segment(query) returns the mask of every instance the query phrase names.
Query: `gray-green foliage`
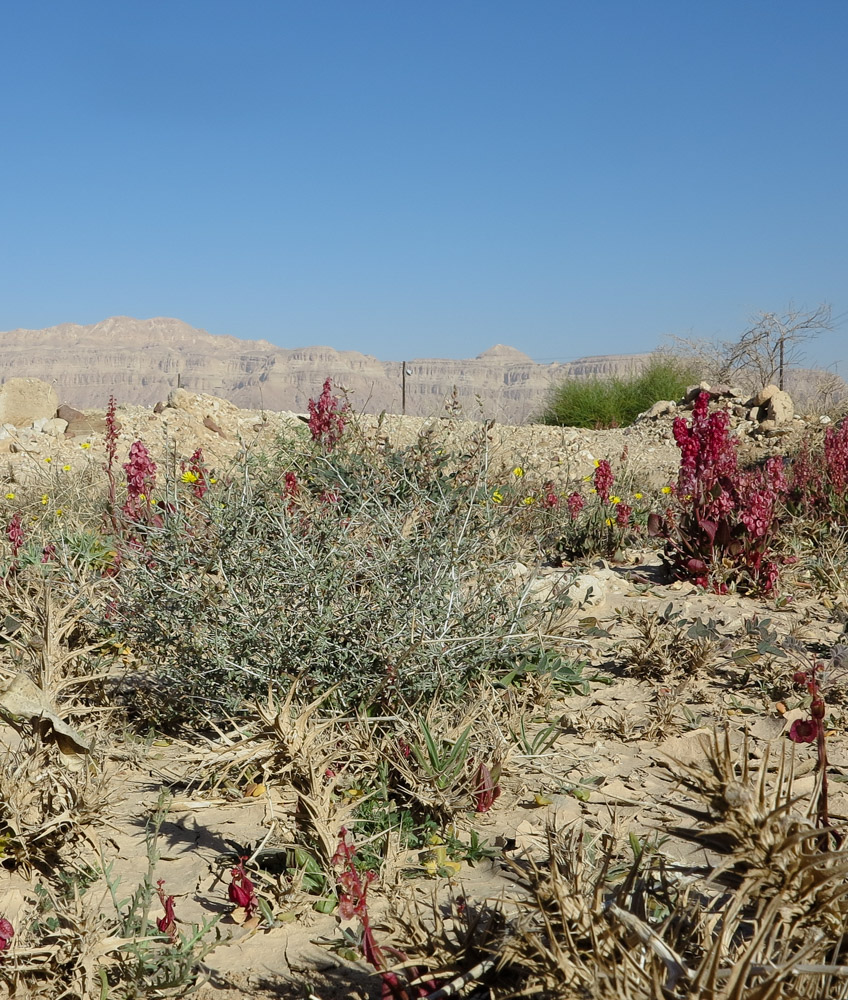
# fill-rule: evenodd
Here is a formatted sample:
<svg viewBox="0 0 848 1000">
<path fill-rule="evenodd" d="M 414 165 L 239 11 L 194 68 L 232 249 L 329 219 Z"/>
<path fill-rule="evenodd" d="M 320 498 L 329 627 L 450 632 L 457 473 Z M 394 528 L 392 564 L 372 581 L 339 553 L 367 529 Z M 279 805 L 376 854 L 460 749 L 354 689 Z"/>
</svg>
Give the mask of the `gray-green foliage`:
<svg viewBox="0 0 848 1000">
<path fill-rule="evenodd" d="M 175 716 L 235 709 L 245 697 L 265 693 L 269 682 L 288 684 L 295 678 L 305 694 L 337 685 L 339 704 L 413 702 L 438 690 L 452 698 L 514 642 L 526 625 L 527 605 L 520 607 L 508 569 L 514 555 L 508 512 L 487 502 L 483 452 L 456 459 L 448 472 L 447 457 L 428 445 L 387 453 L 354 447 L 327 455 L 288 443 L 272 460 L 244 466 L 224 490 L 208 494 L 200 505 L 179 507 L 144 543 L 151 554 L 121 576 L 123 595 L 111 623 L 150 667 Z M 285 495 L 284 472 L 295 472 L 300 487 L 295 495 Z"/>
</svg>

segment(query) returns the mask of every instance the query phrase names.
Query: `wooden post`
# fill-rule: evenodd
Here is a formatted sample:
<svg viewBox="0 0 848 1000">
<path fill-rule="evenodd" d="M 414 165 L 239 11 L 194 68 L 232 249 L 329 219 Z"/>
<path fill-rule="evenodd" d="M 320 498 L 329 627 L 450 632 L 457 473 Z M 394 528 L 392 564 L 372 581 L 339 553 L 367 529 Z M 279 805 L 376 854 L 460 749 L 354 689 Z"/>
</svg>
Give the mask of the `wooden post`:
<svg viewBox="0 0 848 1000">
<path fill-rule="evenodd" d="M 402 414 L 405 415 L 406 411 L 406 382 L 407 364 L 405 360 L 402 363 Z"/>
</svg>

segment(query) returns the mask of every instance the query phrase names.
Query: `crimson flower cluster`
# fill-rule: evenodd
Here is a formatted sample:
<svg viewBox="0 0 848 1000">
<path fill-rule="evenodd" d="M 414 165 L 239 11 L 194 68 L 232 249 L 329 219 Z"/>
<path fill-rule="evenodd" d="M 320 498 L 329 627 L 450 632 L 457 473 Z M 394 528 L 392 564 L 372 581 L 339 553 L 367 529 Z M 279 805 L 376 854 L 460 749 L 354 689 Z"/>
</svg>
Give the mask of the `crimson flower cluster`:
<svg viewBox="0 0 848 1000">
<path fill-rule="evenodd" d="M 123 466 L 127 483 L 127 499 L 121 510 L 130 520 L 139 520 L 143 509 L 150 509 L 150 498 L 155 485 L 157 467 L 144 443 L 138 440 L 131 445 L 129 453 L 129 460 Z"/>
<path fill-rule="evenodd" d="M 368 911 L 367 891 L 376 876 L 372 870 L 361 874 L 356 865 L 356 848 L 347 838 L 347 829 L 341 828 L 339 835 L 339 843 L 331 863 L 342 868 L 337 878 L 339 885 L 339 912 L 344 919 L 358 918 L 362 928 L 361 948 L 363 957 L 378 973 L 381 979 L 381 1000 L 410 1000 L 424 997 L 436 991 L 437 985 L 432 979 L 408 987 L 396 973 L 388 969 L 384 952 L 388 951 L 398 962 L 408 962 L 407 955 L 392 947 L 381 948 L 375 938 Z M 410 966 L 404 969 L 410 980 L 419 980 L 422 974 L 416 967 Z"/>
<path fill-rule="evenodd" d="M 11 941 L 15 934 L 12 924 L 5 918 L 0 918 L 0 952 L 7 950 L 10 947 Z"/>
<path fill-rule="evenodd" d="M 572 521 L 577 520 L 578 516 L 585 506 L 585 500 L 579 492 L 575 491 L 569 495 L 566 502 Z"/>
<path fill-rule="evenodd" d="M 313 441 L 318 442 L 329 452 L 338 444 L 344 432 L 346 424 L 345 415 L 349 409 L 348 403 L 342 401 L 332 393 L 332 380 L 328 377 L 324 382 L 322 392 L 317 401 L 310 398 L 308 402 L 309 416 L 308 425 Z"/>
<path fill-rule="evenodd" d="M 235 906 L 244 909 L 247 920 L 258 910 L 259 903 L 254 884 L 245 870 L 244 865 L 246 857 L 242 857 L 237 865 L 231 869 L 231 880 L 228 890 L 228 898 Z"/>
<path fill-rule="evenodd" d="M 594 487 L 598 495 L 603 503 L 608 503 L 612 487 L 614 480 L 614 476 L 609 461 L 605 459 L 599 462 L 595 470 L 594 477 Z"/>
<path fill-rule="evenodd" d="M 156 920 L 157 927 L 160 932 L 168 935 L 172 943 L 177 943 L 178 937 L 176 928 L 175 907 L 175 897 L 172 895 L 166 895 L 164 891 L 164 880 L 160 879 L 157 883 L 157 895 L 164 909 L 164 914 Z"/>
<path fill-rule="evenodd" d="M 16 512 L 11 519 L 7 526 L 6 531 L 7 536 L 11 545 L 13 564 L 15 563 L 25 540 L 25 536 L 20 513 Z"/>
</svg>

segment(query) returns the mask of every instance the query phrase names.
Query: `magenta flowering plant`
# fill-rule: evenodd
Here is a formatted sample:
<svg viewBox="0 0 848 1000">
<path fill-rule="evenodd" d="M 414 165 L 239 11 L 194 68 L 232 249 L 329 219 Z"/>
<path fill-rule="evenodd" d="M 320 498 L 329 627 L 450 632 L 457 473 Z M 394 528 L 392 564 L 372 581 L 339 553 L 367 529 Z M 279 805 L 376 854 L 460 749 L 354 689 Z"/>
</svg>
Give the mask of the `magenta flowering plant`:
<svg viewBox="0 0 848 1000">
<path fill-rule="evenodd" d="M 308 401 L 309 416 L 308 425 L 313 441 L 321 444 L 327 452 L 332 451 L 342 438 L 346 424 L 346 415 L 350 408 L 348 403 L 332 393 L 332 381 L 329 377 L 324 381 L 322 392 L 317 401 L 311 398 Z"/>
<path fill-rule="evenodd" d="M 127 491 L 127 498 L 122 508 L 122 512 L 129 520 L 138 521 L 151 510 L 151 496 L 155 486 L 157 467 L 143 441 L 137 440 L 130 446 L 129 459 L 123 466 L 126 477 Z"/>
<path fill-rule="evenodd" d="M 401 951 L 388 945 L 380 946 L 376 940 L 368 909 L 368 888 L 376 877 L 373 871 L 360 872 L 357 866 L 356 847 L 348 839 L 348 831 L 343 827 L 339 833 L 339 843 L 331 864 L 342 869 L 337 877 L 340 915 L 345 919 L 358 918 L 362 931 L 360 948 L 363 957 L 377 972 L 381 980 L 381 997 L 385 1000 L 411 1000 L 425 997 L 437 990 L 437 983 L 429 979 L 422 981 L 421 971 L 414 966 L 407 966 L 404 971 L 410 985 L 396 972 L 389 969 L 386 957 L 387 952 L 397 963 L 408 963 L 408 956 Z"/>
<path fill-rule="evenodd" d="M 203 498 L 209 489 L 208 481 L 209 477 L 201 448 L 197 448 L 187 461 L 181 462 L 181 481 L 189 486 L 195 498 L 199 500 Z"/>
<path fill-rule="evenodd" d="M 779 513 L 788 488 L 781 458 L 770 458 L 763 469 L 743 471 L 738 468 L 737 443 L 729 432 L 729 417 L 726 411 L 709 412 L 710 395 L 703 391 L 695 401 L 691 422 L 678 416 L 672 430 L 681 455 L 677 484 L 670 490 L 672 500 L 664 515 L 655 512 L 649 517 L 648 530 L 651 535 L 665 539 L 664 559 L 675 576 L 724 593 L 730 585 L 743 590 L 774 591 L 779 573 L 778 564 L 771 550 L 779 525 Z"/>
<path fill-rule="evenodd" d="M 175 897 L 172 895 L 166 895 L 164 889 L 164 880 L 160 879 L 157 883 L 157 895 L 159 900 L 163 907 L 164 912 L 162 917 L 157 918 L 156 922 L 158 930 L 162 933 L 167 934 L 172 943 L 176 943 L 178 939 L 178 933 L 176 928 L 175 905 Z"/>
<path fill-rule="evenodd" d="M 10 947 L 11 941 L 15 934 L 14 929 L 10 921 L 5 918 L 0 918 L 0 952 L 7 950 Z"/>
<path fill-rule="evenodd" d="M 12 559 L 10 566 L 10 571 L 15 572 L 18 568 L 18 557 L 25 541 L 25 534 L 20 513 L 16 512 L 10 520 L 6 528 L 7 537 L 10 543 Z"/>
<path fill-rule="evenodd" d="M 236 866 L 231 869 L 231 879 L 228 889 L 228 899 L 238 908 L 244 910 L 245 920 L 250 919 L 259 907 L 259 900 L 253 883 L 244 867 L 244 862 L 248 859 L 242 856 Z"/>
<path fill-rule="evenodd" d="M 788 738 L 795 743 L 810 743 L 816 746 L 817 766 L 820 776 L 817 810 L 817 825 L 825 831 L 820 845 L 823 850 L 828 850 L 830 837 L 838 849 L 844 841 L 843 833 L 831 826 L 828 799 L 828 771 L 826 715 L 826 689 L 840 675 L 844 675 L 848 666 L 848 646 L 838 645 L 833 649 L 829 663 L 809 655 L 801 643 L 790 638 L 783 641 L 784 648 L 805 662 L 805 669 L 793 672 L 793 684 L 805 689 L 809 698 L 808 717 L 796 719 L 789 728 Z"/>
</svg>

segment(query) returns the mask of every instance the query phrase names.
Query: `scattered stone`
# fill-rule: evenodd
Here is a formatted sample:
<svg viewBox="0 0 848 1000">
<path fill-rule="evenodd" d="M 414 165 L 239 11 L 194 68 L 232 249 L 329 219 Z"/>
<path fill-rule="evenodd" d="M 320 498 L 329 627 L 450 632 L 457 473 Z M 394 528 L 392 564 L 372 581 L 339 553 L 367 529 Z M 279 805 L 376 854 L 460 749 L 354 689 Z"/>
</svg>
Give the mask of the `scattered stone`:
<svg viewBox="0 0 848 1000">
<path fill-rule="evenodd" d="M 64 435 L 69 424 L 67 420 L 59 417 L 55 417 L 44 422 L 41 428 L 41 432 L 47 435 L 55 437 L 60 437 Z"/>
<path fill-rule="evenodd" d="M 781 391 L 777 385 L 769 384 L 760 389 L 751 399 L 749 405 L 757 407 L 763 406 L 777 393 Z"/>
<path fill-rule="evenodd" d="M 81 419 L 70 421 L 67 426 L 64 434 L 69 437 L 82 436 L 98 436 L 104 434 L 107 428 L 106 417 L 93 416 L 89 417 L 84 415 Z M 120 431 L 120 422 L 116 420 L 116 429 Z"/>
<path fill-rule="evenodd" d="M 36 378 L 11 378 L 0 386 L 0 424 L 11 423 L 18 427 L 27 425 L 40 418 L 51 418 L 55 416 L 58 406 L 58 397 L 54 387 Z"/>
<path fill-rule="evenodd" d="M 832 419 L 827 415 L 821 415 L 818 422 L 822 425 L 826 425 L 832 423 Z"/>
<path fill-rule="evenodd" d="M 69 425 L 72 422 L 86 419 L 85 413 L 63 402 L 58 408 L 56 416 L 67 421 Z"/>
<path fill-rule="evenodd" d="M 659 417 L 673 412 L 677 409 L 677 405 L 674 401 L 666 400 L 662 400 L 654 403 L 649 409 L 637 416 L 636 420 L 655 420 Z"/>
<path fill-rule="evenodd" d="M 203 426 L 209 430 L 217 434 L 224 439 L 228 438 L 226 434 L 218 423 L 209 416 L 206 416 L 203 420 Z"/>
<path fill-rule="evenodd" d="M 156 403 L 153 409 L 153 414 L 161 414 L 166 407 L 166 403 L 160 400 L 160 401 Z"/>
<path fill-rule="evenodd" d="M 794 406 L 791 398 L 788 393 L 778 390 L 769 397 L 766 407 L 766 418 L 774 421 L 778 424 L 790 422 L 793 418 L 794 414 Z"/>
</svg>

